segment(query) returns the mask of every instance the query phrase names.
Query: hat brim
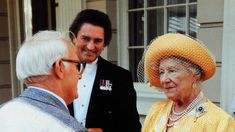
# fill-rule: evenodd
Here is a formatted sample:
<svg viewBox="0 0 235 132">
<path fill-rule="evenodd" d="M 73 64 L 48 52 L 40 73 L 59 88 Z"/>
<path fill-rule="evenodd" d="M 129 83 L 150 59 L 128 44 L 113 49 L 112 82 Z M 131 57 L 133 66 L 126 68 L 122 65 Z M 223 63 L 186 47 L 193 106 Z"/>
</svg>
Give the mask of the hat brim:
<svg viewBox="0 0 235 132">
<path fill-rule="evenodd" d="M 165 58 L 172 56 L 181 57 L 186 59 L 199 66 L 200 66 L 203 71 L 203 76 L 202 81 L 204 81 L 208 79 L 213 76 L 216 70 L 216 64 L 214 59 L 208 50 L 201 44 L 197 41 L 185 35 L 174 33 L 169 33 L 159 37 L 151 43 L 145 56 L 145 70 L 146 76 L 149 81 L 150 85 L 158 87 L 161 87 L 158 71 L 155 70 L 158 69 L 159 64 L 158 66 L 159 61 Z M 152 63 L 156 63 L 155 68 L 152 68 L 151 62 Z"/>
</svg>

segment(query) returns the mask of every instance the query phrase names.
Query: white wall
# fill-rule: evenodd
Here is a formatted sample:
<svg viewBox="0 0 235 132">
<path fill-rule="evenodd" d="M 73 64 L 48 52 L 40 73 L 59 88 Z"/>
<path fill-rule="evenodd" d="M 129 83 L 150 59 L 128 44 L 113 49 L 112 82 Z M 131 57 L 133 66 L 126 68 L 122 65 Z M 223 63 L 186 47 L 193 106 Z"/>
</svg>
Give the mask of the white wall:
<svg viewBox="0 0 235 132">
<path fill-rule="evenodd" d="M 56 7 L 56 30 L 59 31 L 68 31 L 68 29 L 70 25 L 74 19 L 77 13 L 82 10 L 83 4 L 84 6 L 83 0 L 56 0 L 57 4 L 58 2 L 58 7 Z"/>
<path fill-rule="evenodd" d="M 200 24 L 200 27 L 198 31 L 198 35 L 197 38 L 203 42 L 207 48 L 211 51 L 214 56 L 217 63 L 217 71 L 213 77 L 203 83 L 202 88 L 206 97 L 207 97 L 212 101 L 218 104 L 220 104 L 221 83 L 221 77 L 222 47 L 223 17 L 223 1 L 221 0 L 198 0 L 197 10 L 198 14 L 197 17 Z"/>
</svg>

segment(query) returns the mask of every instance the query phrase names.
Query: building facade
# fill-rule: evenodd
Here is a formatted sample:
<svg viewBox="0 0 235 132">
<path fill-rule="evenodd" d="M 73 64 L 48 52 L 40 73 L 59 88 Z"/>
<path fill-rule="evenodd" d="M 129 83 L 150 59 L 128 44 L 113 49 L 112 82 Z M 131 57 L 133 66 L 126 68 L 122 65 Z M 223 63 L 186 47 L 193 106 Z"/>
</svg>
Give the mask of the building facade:
<svg viewBox="0 0 235 132">
<path fill-rule="evenodd" d="M 121 66 L 131 71 L 132 73 L 135 88 L 137 92 L 138 110 L 143 119 L 153 102 L 166 98 L 164 94 L 154 88 L 150 88 L 145 82 L 139 82 L 137 78 L 136 70 L 143 53 L 151 40 L 158 36 L 168 32 L 178 32 L 189 35 L 202 41 L 215 56 L 217 67 L 216 75 L 211 79 L 202 85 L 204 93 L 209 99 L 229 113 L 232 99 L 235 94 L 234 78 L 235 72 L 235 52 L 232 50 L 235 49 L 235 16 L 234 14 L 235 0 L 68 0 L 40 0 L 41 4 L 37 4 L 35 0 L 0 0 L 0 91 L 0 105 L 8 100 L 17 96 L 23 91 L 23 84 L 17 80 L 15 70 L 15 62 L 17 51 L 24 39 L 30 36 L 35 32 L 39 30 L 49 29 L 61 31 L 66 31 L 76 14 L 83 9 L 90 8 L 100 10 L 107 13 L 110 17 L 112 22 L 112 27 L 113 37 L 110 45 L 105 50 L 102 56 L 113 63 Z"/>
</svg>

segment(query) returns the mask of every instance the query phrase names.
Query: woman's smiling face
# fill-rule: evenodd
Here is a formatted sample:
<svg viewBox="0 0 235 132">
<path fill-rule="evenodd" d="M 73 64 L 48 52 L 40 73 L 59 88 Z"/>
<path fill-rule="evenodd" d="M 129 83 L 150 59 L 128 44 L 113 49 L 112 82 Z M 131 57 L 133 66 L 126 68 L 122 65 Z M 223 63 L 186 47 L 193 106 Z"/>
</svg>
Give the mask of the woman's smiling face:
<svg viewBox="0 0 235 132">
<path fill-rule="evenodd" d="M 159 76 L 162 87 L 165 93 L 168 98 L 174 101 L 181 101 L 189 97 L 193 92 L 193 90 L 192 85 L 195 79 L 192 72 L 189 71 L 185 65 L 178 60 L 180 59 L 172 58 L 167 58 L 160 61 L 159 70 Z"/>
</svg>

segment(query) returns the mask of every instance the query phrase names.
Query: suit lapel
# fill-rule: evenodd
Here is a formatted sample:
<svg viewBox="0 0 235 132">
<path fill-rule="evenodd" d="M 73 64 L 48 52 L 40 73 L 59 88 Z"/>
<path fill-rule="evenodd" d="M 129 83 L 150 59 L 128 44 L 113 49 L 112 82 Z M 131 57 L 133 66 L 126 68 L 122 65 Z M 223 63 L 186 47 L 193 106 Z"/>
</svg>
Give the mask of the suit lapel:
<svg viewBox="0 0 235 132">
<path fill-rule="evenodd" d="M 100 125 L 102 122 L 102 118 L 104 111 L 105 105 L 103 104 L 107 102 L 104 102 L 105 95 L 108 93 L 105 94 L 104 92 L 106 91 L 101 91 L 100 88 L 100 79 L 105 79 L 107 72 L 106 74 L 107 66 L 105 63 L 107 63 L 103 60 L 104 59 L 100 57 L 98 58 L 97 67 L 97 71 L 91 95 L 88 109 L 87 114 L 86 123 L 86 127 L 102 126 Z"/>
</svg>

